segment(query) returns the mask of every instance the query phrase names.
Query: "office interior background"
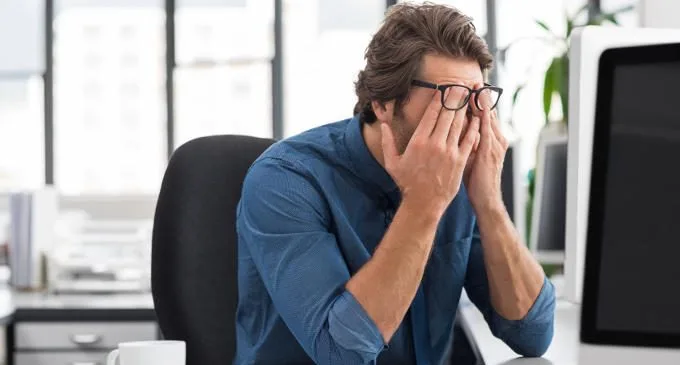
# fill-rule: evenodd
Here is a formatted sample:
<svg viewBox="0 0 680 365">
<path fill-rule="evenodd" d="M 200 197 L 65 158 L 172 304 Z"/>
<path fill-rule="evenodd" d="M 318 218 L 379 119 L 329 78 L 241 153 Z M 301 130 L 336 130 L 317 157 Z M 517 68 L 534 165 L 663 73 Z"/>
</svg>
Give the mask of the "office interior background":
<svg viewBox="0 0 680 365">
<path fill-rule="evenodd" d="M 82 254 L 94 263 L 129 254 L 112 247 L 124 239 L 130 244 L 150 248 L 149 230 L 165 167 L 172 153 L 185 142 L 198 137 L 219 134 L 234 134 L 281 139 L 317 126 L 350 117 L 355 103 L 354 82 L 364 63 L 364 51 L 389 6 L 397 0 L 0 0 L 0 246 L 6 247 L 10 233 L 10 205 L 7 196 L 20 191 L 36 191 L 52 185 L 58 193 L 62 224 L 79 232 L 60 233 L 58 247 L 49 254 L 67 265 Z M 645 11 L 666 0 L 440 0 L 432 2 L 450 4 L 472 17 L 478 33 L 486 39 L 497 60 L 489 81 L 505 90 L 498 109 L 503 128 L 513 144 L 513 164 L 519 191 L 527 190 L 529 172 L 536 166 L 538 137 L 546 125 L 543 96 L 545 70 L 565 44 L 551 41 L 550 32 L 560 35 L 566 33 L 566 17 L 589 3 L 591 9 L 580 13 L 580 23 L 597 12 L 631 8 L 615 17 L 620 27 L 647 26 Z M 13 296 L 14 308 L 52 306 L 63 308 L 82 307 L 78 299 L 61 302 L 55 299 Z M 24 359 L 52 347 L 24 348 L 10 340 L 0 347 L 0 353 L 26 352 Z M 154 315 L 147 287 L 147 295 L 121 304 L 121 308 L 141 308 Z M 556 94 L 548 120 L 563 121 L 559 98 Z M 524 200 L 515 202 L 515 222 L 524 226 Z M 663 25 L 672 12 L 656 11 L 654 25 Z M 143 340 L 158 335 L 153 327 L 144 328 Z M 84 241 L 101 246 L 83 254 Z M 5 292 L 0 284 L 0 326 Z M 0 249 L 0 264 L 7 264 L 6 249 Z M 81 323 L 69 317 L 56 317 L 80 327 Z M 112 302 L 102 298 L 81 300 L 88 303 Z M 148 270 L 148 249 L 142 256 L 143 267 Z M 524 86 L 515 103 L 512 92 Z M 7 280 L 6 270 L 0 269 L 0 282 Z M 79 219 L 89 222 L 84 225 L 69 224 Z M 95 228 L 109 236 L 90 234 Z M 89 360 L 73 356 L 72 362 Z M 65 278 L 59 285 L 71 285 Z"/>
</svg>

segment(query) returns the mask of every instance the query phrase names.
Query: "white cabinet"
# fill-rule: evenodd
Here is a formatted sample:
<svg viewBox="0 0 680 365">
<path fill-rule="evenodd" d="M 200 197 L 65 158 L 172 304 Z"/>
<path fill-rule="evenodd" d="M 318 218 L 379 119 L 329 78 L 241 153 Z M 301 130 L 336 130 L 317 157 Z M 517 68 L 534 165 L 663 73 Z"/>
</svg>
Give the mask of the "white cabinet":
<svg viewBox="0 0 680 365">
<path fill-rule="evenodd" d="M 151 321 L 137 322 L 118 321 L 114 322 L 80 322 L 75 321 L 71 322 L 20 322 L 15 324 L 14 328 L 13 365 L 104 365 L 107 353 L 116 347 L 120 342 L 154 340 L 158 338 L 158 329 L 156 323 Z"/>
</svg>

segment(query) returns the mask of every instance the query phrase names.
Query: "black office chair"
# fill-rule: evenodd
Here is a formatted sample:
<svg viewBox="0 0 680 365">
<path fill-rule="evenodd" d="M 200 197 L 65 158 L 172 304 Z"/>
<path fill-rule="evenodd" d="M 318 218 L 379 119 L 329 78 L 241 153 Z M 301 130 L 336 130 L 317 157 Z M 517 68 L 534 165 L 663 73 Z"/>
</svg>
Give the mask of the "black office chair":
<svg viewBox="0 0 680 365">
<path fill-rule="evenodd" d="M 275 141 L 243 136 L 213 136 L 196 139 L 185 144 L 175 151 L 166 170 L 156 208 L 152 244 L 152 290 L 156 314 L 163 337 L 169 340 L 182 340 L 187 342 L 187 365 L 224 365 L 232 363 L 235 352 L 235 314 L 237 302 L 237 240 L 235 228 L 236 207 L 241 195 L 241 186 L 248 168 L 259 155 Z"/>
</svg>

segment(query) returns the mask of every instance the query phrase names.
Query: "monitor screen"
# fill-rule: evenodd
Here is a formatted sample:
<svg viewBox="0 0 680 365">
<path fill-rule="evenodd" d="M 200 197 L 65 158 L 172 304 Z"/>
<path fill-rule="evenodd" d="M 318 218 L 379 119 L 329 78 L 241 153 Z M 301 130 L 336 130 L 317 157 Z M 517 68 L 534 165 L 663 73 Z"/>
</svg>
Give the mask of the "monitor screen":
<svg viewBox="0 0 680 365">
<path fill-rule="evenodd" d="M 563 252 L 565 248 L 564 243 L 564 237 L 566 217 L 567 148 L 566 139 L 545 145 L 541 152 L 543 156 L 543 163 L 536 175 L 538 192 L 534 195 L 535 204 L 540 204 L 540 210 L 538 214 L 538 224 L 534 228 L 537 234 L 536 251 Z"/>
<path fill-rule="evenodd" d="M 680 347 L 680 45 L 621 48 L 603 53 L 600 63 L 593 157 L 582 323 L 582 337 L 603 343 Z"/>
<path fill-rule="evenodd" d="M 680 92 L 680 61 L 615 66 L 613 73 L 613 91 L 611 99 L 611 118 L 602 232 L 599 294 L 597 327 L 601 329 L 680 333 Z"/>
</svg>

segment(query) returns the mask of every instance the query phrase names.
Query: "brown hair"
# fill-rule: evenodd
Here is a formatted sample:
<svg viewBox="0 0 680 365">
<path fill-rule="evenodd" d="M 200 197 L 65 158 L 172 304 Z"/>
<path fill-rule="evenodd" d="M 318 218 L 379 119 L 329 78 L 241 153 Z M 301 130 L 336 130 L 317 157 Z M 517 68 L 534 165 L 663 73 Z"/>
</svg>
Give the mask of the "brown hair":
<svg viewBox="0 0 680 365">
<path fill-rule="evenodd" d="M 381 27 L 373 37 L 365 52 L 366 66 L 364 70 L 360 71 L 354 88 L 359 101 L 354 108 L 354 114 L 361 113 L 361 122 L 372 123 L 377 119 L 371 105 L 371 101 L 384 103 L 395 99 L 397 111 L 405 101 L 413 79 L 417 76 L 423 56 L 428 53 L 432 53 L 461 58 L 468 58 L 479 63 L 483 73 L 492 68 L 493 58 L 484 40 L 476 34 L 472 19 L 453 7 L 428 3 L 420 5 L 407 3 L 400 3 L 390 8 Z"/>
</svg>

